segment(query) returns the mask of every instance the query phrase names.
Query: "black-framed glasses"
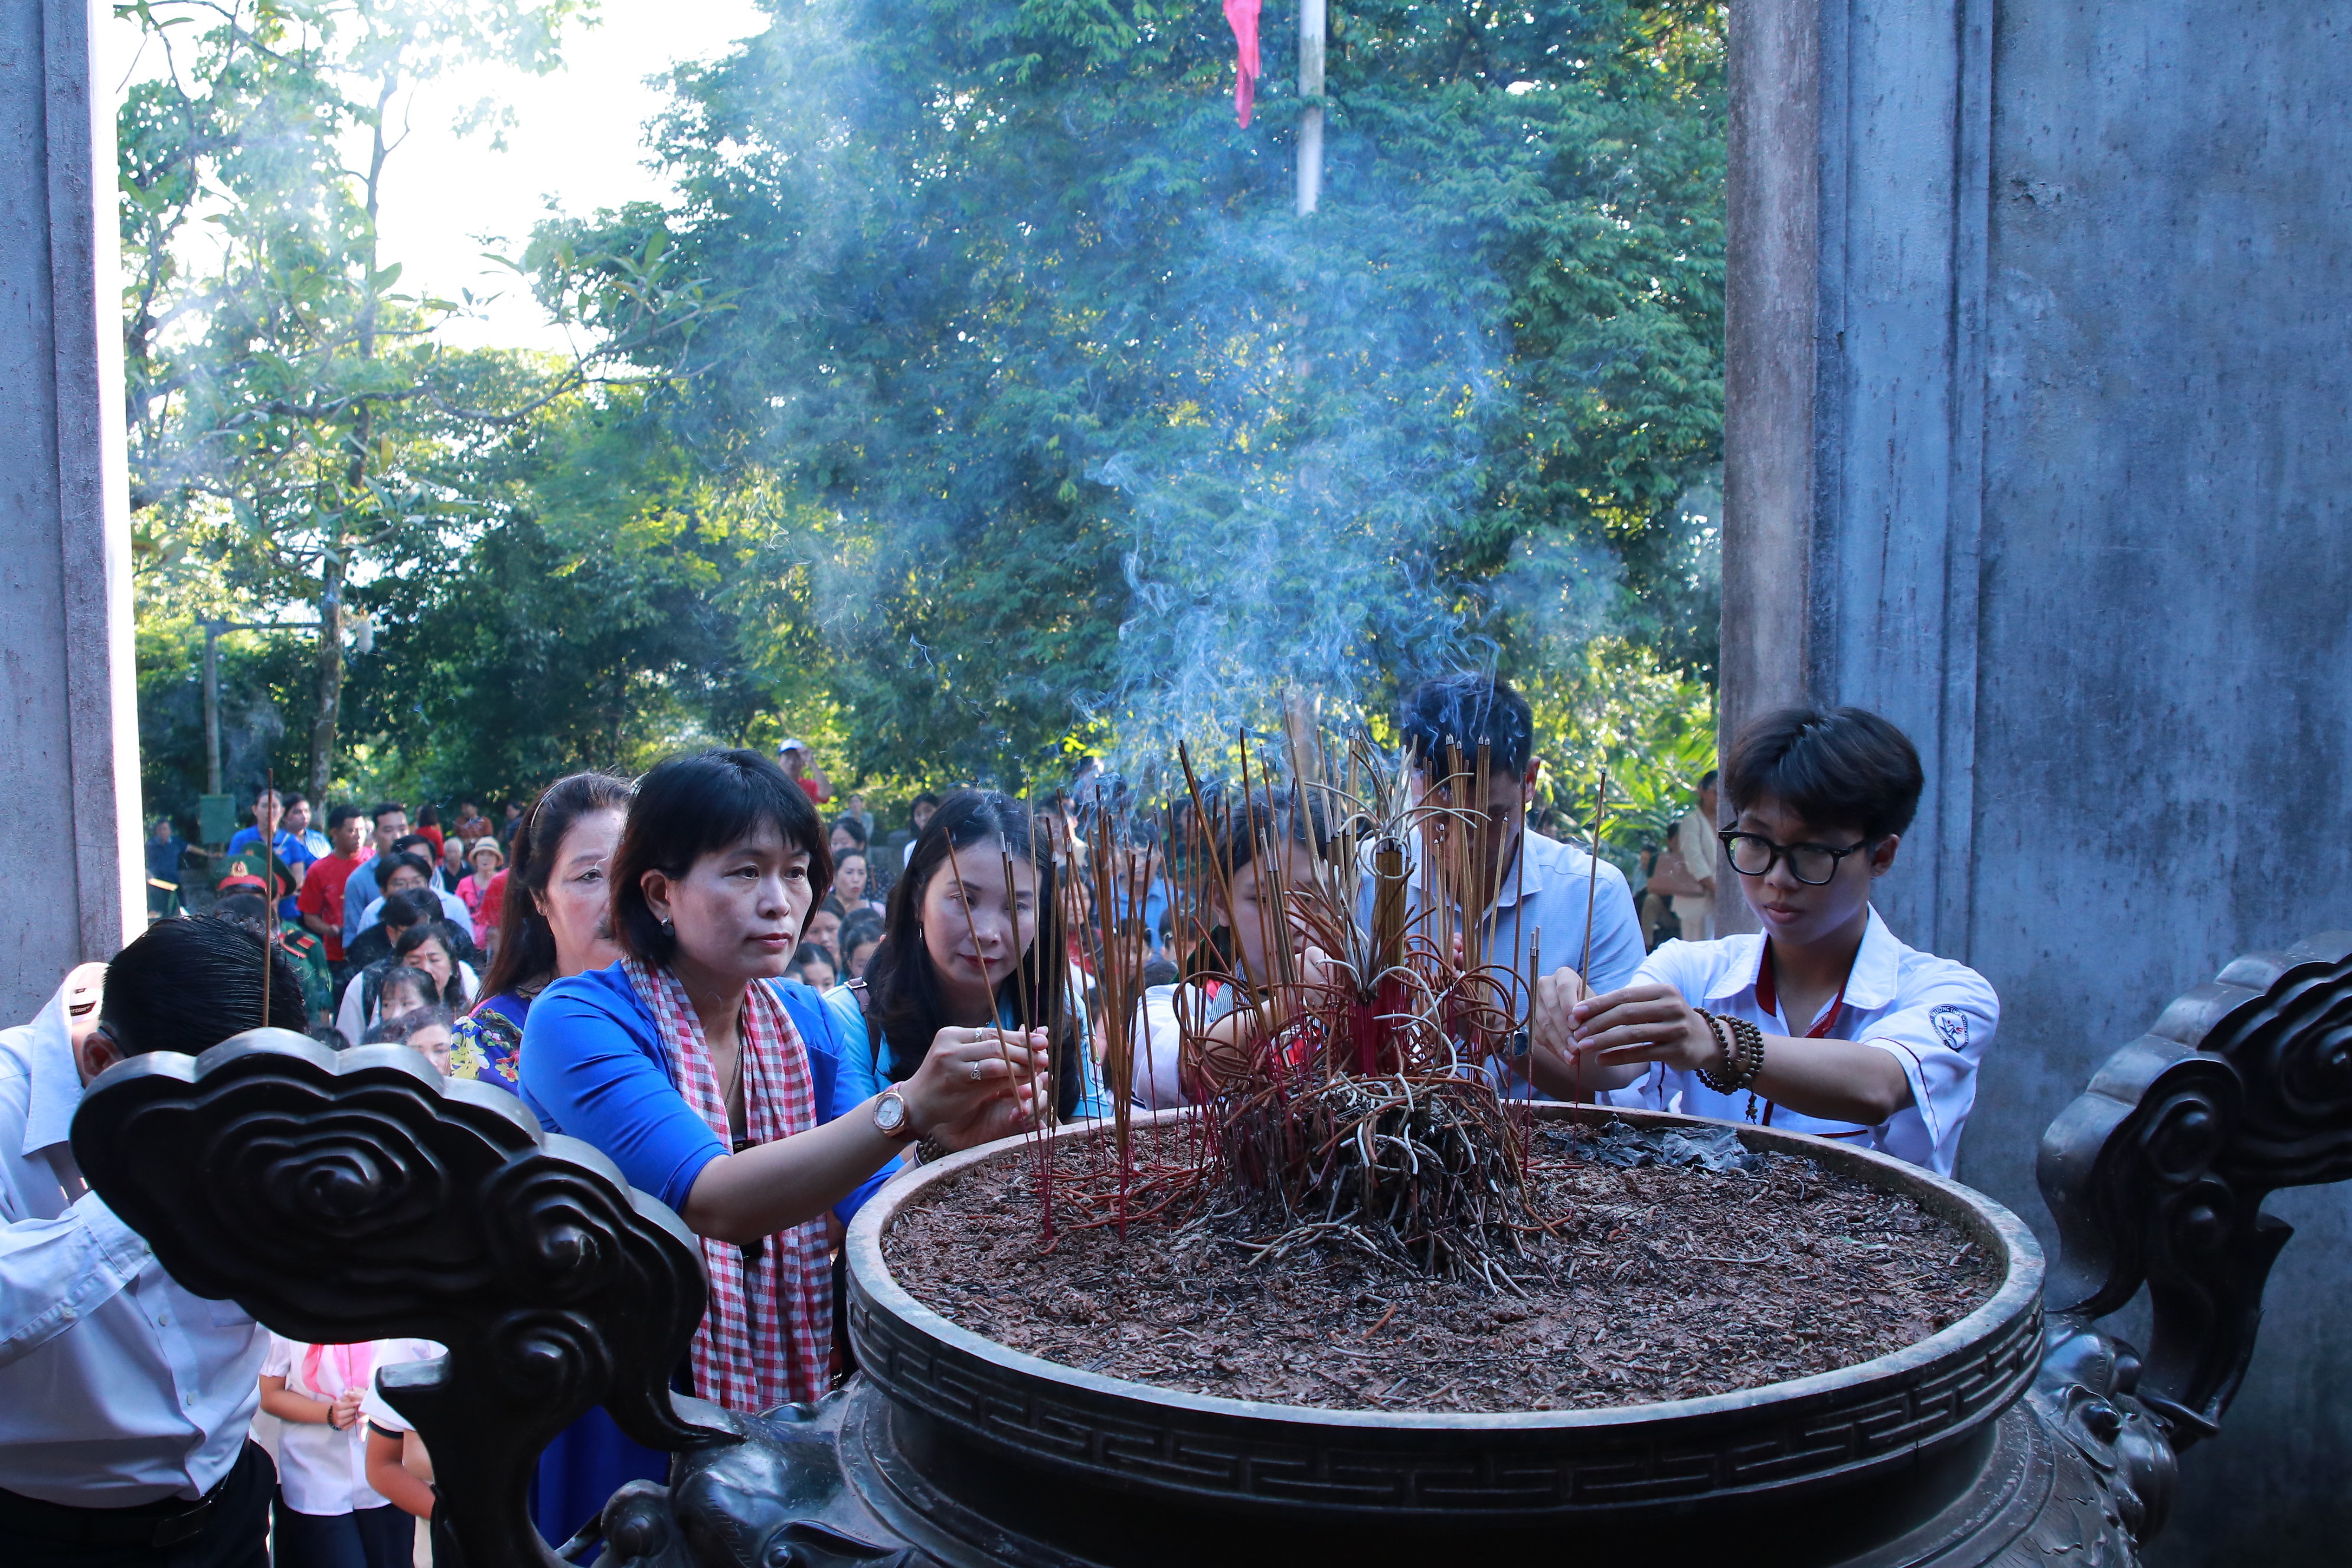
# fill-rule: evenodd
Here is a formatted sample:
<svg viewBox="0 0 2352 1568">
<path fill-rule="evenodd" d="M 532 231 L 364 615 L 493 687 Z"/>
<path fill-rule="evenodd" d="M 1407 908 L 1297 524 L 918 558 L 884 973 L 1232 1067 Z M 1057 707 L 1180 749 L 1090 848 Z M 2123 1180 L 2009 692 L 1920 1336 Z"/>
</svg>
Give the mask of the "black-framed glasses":
<svg viewBox="0 0 2352 1568">
<path fill-rule="evenodd" d="M 1753 833 L 1727 830 L 1717 834 L 1732 868 L 1744 876 L 1759 879 L 1769 874 L 1776 863 L 1785 858 L 1798 882 L 1812 886 L 1825 885 L 1832 880 L 1844 857 L 1871 848 L 1879 839 L 1868 838 L 1842 848 L 1811 843 L 1786 846 Z"/>
</svg>

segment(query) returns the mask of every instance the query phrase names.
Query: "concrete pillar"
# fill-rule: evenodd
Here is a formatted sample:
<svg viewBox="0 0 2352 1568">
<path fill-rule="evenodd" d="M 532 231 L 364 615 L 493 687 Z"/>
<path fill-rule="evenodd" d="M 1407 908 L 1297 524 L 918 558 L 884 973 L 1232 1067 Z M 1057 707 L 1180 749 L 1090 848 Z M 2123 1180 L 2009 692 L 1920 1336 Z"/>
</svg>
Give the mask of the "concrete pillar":
<svg viewBox="0 0 2352 1568">
<path fill-rule="evenodd" d="M 74 963 L 108 957 L 144 923 L 128 518 L 124 465 L 113 127 L 110 94 L 92 66 L 100 8 L 95 0 L 0 0 L 0 844 L 8 845 L 8 896 L 0 906 L 0 1023 L 28 1018 Z"/>
<path fill-rule="evenodd" d="M 2004 997 L 1958 1172 L 2052 1236 L 2032 1173 L 2037 1137 L 2097 1063 L 2232 955 L 2352 925 L 2352 321 L 2342 302 L 2352 278 L 2352 26 L 2339 6 L 2025 0 L 1742 0 L 1735 8 L 1723 698 L 1733 721 L 1788 691 L 1885 711 L 1918 743 L 1930 787 L 1880 907 L 1905 940 L 1974 964 Z M 2352 1331 L 2339 1308 L 2352 1278 L 2352 1187 L 2283 1194 L 2271 1206 L 2299 1227 L 2273 1277 L 2260 1350 L 2221 1436 L 2184 1457 L 2181 1500 L 2157 1564 L 2336 1563 L 2352 1526 L 2340 1456 L 2352 1450 Z"/>
</svg>

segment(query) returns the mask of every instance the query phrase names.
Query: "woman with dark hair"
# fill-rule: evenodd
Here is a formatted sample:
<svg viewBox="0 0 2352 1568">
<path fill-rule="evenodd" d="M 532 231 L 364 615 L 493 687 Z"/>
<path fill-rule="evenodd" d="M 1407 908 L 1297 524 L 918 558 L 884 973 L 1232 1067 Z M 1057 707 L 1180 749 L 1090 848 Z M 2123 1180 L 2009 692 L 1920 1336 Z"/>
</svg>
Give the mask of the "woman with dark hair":
<svg viewBox="0 0 2352 1568">
<path fill-rule="evenodd" d="M 462 1008 L 470 1002 L 478 982 L 472 969 L 456 959 L 450 934 L 442 922 L 427 921 L 412 928 L 394 943 L 394 952 L 400 965 L 425 973 L 434 983 L 438 1004 L 454 1009 Z"/>
<path fill-rule="evenodd" d="M 889 1161 L 918 1137 L 964 1147 L 1022 1130 L 1039 1088 L 1031 1070 L 1032 1041 L 1014 1031 L 971 1031 L 885 1093 L 866 1097 L 842 1066 L 831 1014 L 807 987 L 782 980 L 808 911 L 824 897 L 831 868 L 824 826 L 798 784 L 766 757 L 737 749 L 664 763 L 641 780 L 613 866 L 613 926 L 622 963 L 551 983 L 530 1009 L 520 1061 L 522 1095 L 548 1129 L 582 1138 L 613 1158 L 628 1182 L 665 1201 L 699 1238 L 710 1281 L 709 1307 L 692 1343 L 694 1393 L 733 1410 L 751 1413 L 822 1395 L 834 1342 L 826 1213 L 845 1214 Z"/>
<path fill-rule="evenodd" d="M 824 949 L 804 942 L 795 952 L 789 975 L 821 994 L 831 991 L 837 977 L 834 956 Z"/>
<path fill-rule="evenodd" d="M 1000 794 L 959 790 L 940 805 L 915 845 L 905 873 L 893 887 L 882 941 L 860 980 L 836 988 L 826 999 L 848 1044 L 848 1058 L 872 1084 L 905 1082 L 919 1074 L 934 1052 L 995 1037 L 1027 1037 L 1050 1049 L 1053 1109 L 1062 1120 L 1108 1114 L 1108 1107 L 1081 1032 L 1082 1011 L 1070 989 L 1055 869 L 1045 847 L 1032 840 L 1029 816 L 1019 801 Z"/>
<path fill-rule="evenodd" d="M 880 915 L 868 911 L 853 915 L 844 922 L 840 934 L 841 958 L 840 975 L 844 980 L 863 978 L 869 962 L 877 949 L 885 929 L 884 920 Z"/>
<path fill-rule="evenodd" d="M 884 907 L 869 898 L 869 858 L 863 847 L 836 852 L 833 901 L 838 904 L 838 913 L 845 923 L 859 913 L 882 913 Z"/>
<path fill-rule="evenodd" d="M 622 955 L 611 937 L 609 874 L 633 791 L 629 782 L 607 773 L 583 771 L 556 782 L 536 798 L 513 837 L 513 858 L 499 914 L 499 941 L 480 988 L 481 1000 L 457 1026 L 452 1043 L 452 1077 L 490 1082 L 513 1092 L 519 1084 L 517 1063 L 531 1001 L 553 980 L 608 966 Z M 499 853 L 493 838 L 479 837 L 477 878 L 487 887 L 491 873 L 481 868 Z"/>
<path fill-rule="evenodd" d="M 869 831 L 863 819 L 853 815 L 842 815 L 830 825 L 829 850 L 836 858 L 852 851 L 864 851 L 868 845 Z"/>
<path fill-rule="evenodd" d="M 495 903 L 498 938 L 477 1005 L 454 1024 L 448 1074 L 519 1092 L 520 1047 L 534 1000 L 557 980 L 605 968 L 621 959 L 611 929 L 611 871 L 635 788 L 627 780 L 593 770 L 570 775 L 543 789 L 525 812 L 511 837 L 512 859 Z M 556 1542 L 568 1539 L 621 1486 L 635 1479 L 663 1479 L 665 1457 L 629 1440 L 597 1405 L 551 1441 L 535 1468 L 531 1507 L 541 1534 Z M 485 834 L 473 841 L 487 915 L 499 841 Z"/>
<path fill-rule="evenodd" d="M 452 1033 L 457 1016 L 446 1005 L 430 1005 L 387 1016 L 369 1030 L 364 1044 L 402 1044 L 424 1055 L 446 1077 L 449 1075 Z"/>
<path fill-rule="evenodd" d="M 386 921 L 363 936 L 393 932 L 393 941 L 382 944 L 382 957 L 351 977 L 340 998 L 334 1022 L 349 1040 L 356 1041 L 386 1013 L 383 990 L 405 975 L 434 990 L 429 1001 L 439 1001 L 439 983 L 420 969 L 411 968 L 394 950 L 398 941 L 414 931 L 431 929 L 437 924 L 431 912 L 429 893 L 395 894 L 386 904 Z"/>
</svg>

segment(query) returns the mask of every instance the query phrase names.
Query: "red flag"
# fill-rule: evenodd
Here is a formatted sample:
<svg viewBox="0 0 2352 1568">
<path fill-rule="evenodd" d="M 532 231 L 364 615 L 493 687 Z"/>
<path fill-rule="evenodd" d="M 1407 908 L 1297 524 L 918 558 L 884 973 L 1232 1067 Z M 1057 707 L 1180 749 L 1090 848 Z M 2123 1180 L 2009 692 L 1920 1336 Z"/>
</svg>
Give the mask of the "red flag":
<svg viewBox="0 0 2352 1568">
<path fill-rule="evenodd" d="M 1245 129 L 1250 123 L 1255 84 L 1260 69 L 1258 30 L 1261 0 L 1223 0 L 1223 13 L 1237 40 L 1237 73 L 1235 103 L 1239 125 Z"/>
</svg>

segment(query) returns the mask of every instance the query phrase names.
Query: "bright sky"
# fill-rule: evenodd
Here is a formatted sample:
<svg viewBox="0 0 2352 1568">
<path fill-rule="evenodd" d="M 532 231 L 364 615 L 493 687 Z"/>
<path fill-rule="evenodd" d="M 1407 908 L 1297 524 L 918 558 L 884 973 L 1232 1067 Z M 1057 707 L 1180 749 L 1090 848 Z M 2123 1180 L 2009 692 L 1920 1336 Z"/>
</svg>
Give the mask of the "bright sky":
<svg viewBox="0 0 2352 1568">
<path fill-rule="evenodd" d="M 666 107 L 666 95 L 645 80 L 682 60 L 714 58 L 739 38 L 763 31 L 766 20 L 751 0 L 604 0 L 598 25 L 573 32 L 562 69 L 544 78 L 487 69 L 427 89 L 412 113 L 413 134 L 392 163 L 380 228 L 385 255 L 406 262 L 402 283 L 457 299 L 461 288 L 499 295 L 479 321 L 450 322 L 445 337 L 456 346 L 563 347 L 563 341 L 519 279 L 480 258 L 485 248 L 513 256 L 551 201 L 571 215 L 669 195 L 667 182 L 643 167 L 645 126 Z M 488 94 L 517 111 L 503 153 L 490 151 L 486 132 L 460 140 L 448 130 L 447 118 Z M 477 236 L 505 236 L 512 247 L 478 243 Z"/>
<path fill-rule="evenodd" d="M 574 29 L 565 47 L 565 68 L 542 79 L 507 69 L 479 69 L 427 85 L 408 110 L 409 136 L 389 161 L 380 226 L 383 257 L 404 264 L 399 289 L 459 300 L 461 289 L 497 296 L 477 320 L 451 321 L 446 338 L 457 346 L 563 347 L 563 341 L 519 279 L 481 258 L 485 249 L 514 256 L 551 202 L 572 216 L 668 194 L 667 183 L 643 167 L 645 126 L 665 105 L 665 96 L 645 80 L 681 60 L 711 58 L 734 40 L 764 30 L 765 19 L 751 0 L 604 0 L 596 26 Z M 503 152 L 491 151 L 487 132 L 460 139 L 449 128 L 454 116 L 487 95 L 513 107 L 517 119 Z M 136 47 L 135 24 L 116 23 L 133 36 L 115 41 L 125 53 Z"/>
</svg>

